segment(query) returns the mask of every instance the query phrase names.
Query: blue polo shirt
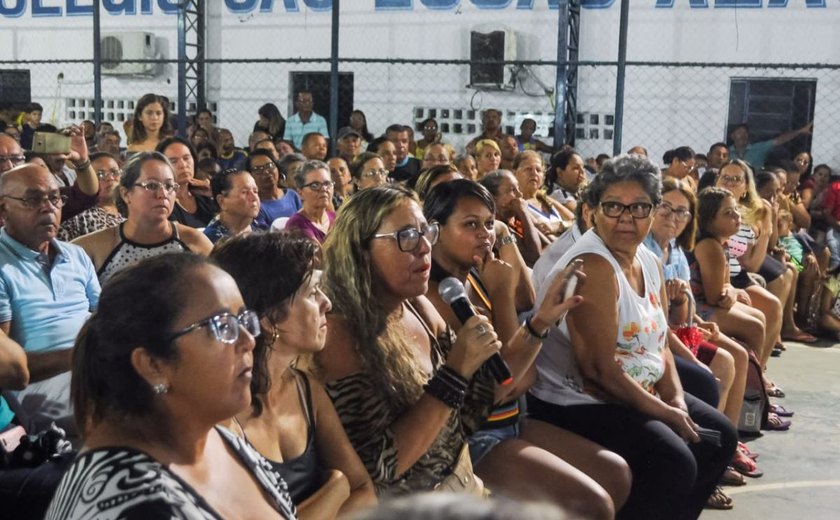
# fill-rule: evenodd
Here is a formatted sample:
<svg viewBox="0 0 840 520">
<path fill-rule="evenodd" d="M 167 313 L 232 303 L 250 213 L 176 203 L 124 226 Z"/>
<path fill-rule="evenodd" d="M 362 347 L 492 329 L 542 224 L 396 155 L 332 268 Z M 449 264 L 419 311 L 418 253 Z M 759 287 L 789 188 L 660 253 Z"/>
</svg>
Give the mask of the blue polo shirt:
<svg viewBox="0 0 840 520">
<path fill-rule="evenodd" d="M 323 135 L 327 139 L 329 139 L 328 127 L 325 119 L 321 116 L 313 112 L 310 116 L 309 121 L 305 123 L 302 122 L 298 113 L 294 114 L 287 119 L 283 138 L 286 140 L 291 140 L 296 148 L 300 149 L 302 145 L 302 140 L 305 135 L 312 132 L 317 132 Z"/>
<path fill-rule="evenodd" d="M 11 322 L 10 337 L 21 345 L 25 351 L 34 352 L 71 348 L 80 329 L 92 310 L 97 307 L 100 291 L 100 286 L 91 260 L 80 247 L 55 240 L 51 243 L 57 252 L 48 274 L 37 260 L 38 253 L 10 237 L 4 228 L 0 232 L 0 323 Z M 0 398 L 0 429 L 14 417 L 4 399 Z"/>
<path fill-rule="evenodd" d="M 37 352 L 71 348 L 79 331 L 89 315 L 97 307 L 100 291 L 100 287 L 92 262 L 84 250 L 74 245 L 54 240 L 51 245 L 58 251 L 48 274 L 37 260 L 38 252 L 30 249 L 9 236 L 4 228 L 0 233 L 0 323 L 11 321 L 10 336 L 28 352 Z"/>
</svg>

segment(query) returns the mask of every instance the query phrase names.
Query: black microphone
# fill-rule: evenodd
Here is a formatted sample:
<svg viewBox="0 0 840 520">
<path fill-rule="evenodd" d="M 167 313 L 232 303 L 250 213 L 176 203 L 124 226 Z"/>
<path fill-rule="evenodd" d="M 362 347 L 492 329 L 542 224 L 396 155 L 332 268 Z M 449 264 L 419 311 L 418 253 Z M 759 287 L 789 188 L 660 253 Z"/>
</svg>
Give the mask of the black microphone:
<svg viewBox="0 0 840 520">
<path fill-rule="evenodd" d="M 459 320 L 463 324 L 471 317 L 476 315 L 471 305 L 468 300 L 464 286 L 459 280 L 453 277 L 446 277 L 439 284 L 438 293 L 446 304 L 450 305 Z M 488 367 L 496 382 L 503 386 L 507 385 L 513 382 L 513 377 L 507 364 L 497 351 L 483 363 Z"/>
</svg>

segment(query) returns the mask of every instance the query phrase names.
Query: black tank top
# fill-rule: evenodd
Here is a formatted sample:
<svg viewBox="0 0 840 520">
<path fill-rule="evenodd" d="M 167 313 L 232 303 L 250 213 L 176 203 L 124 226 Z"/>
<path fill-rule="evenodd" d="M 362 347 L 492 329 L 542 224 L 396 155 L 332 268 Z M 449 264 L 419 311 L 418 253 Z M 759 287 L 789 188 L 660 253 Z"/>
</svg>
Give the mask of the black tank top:
<svg viewBox="0 0 840 520">
<path fill-rule="evenodd" d="M 324 480 L 324 469 L 315 446 L 315 424 L 311 396 L 311 391 L 307 377 L 297 369 L 291 368 L 293 372 L 298 389 L 298 393 L 307 423 L 307 439 L 305 451 L 296 458 L 282 462 L 274 461 L 266 458 L 273 470 L 279 473 L 287 483 L 289 492 L 295 504 L 300 504 L 320 488 Z M 240 427 L 243 436 L 247 442 L 244 430 Z"/>
</svg>

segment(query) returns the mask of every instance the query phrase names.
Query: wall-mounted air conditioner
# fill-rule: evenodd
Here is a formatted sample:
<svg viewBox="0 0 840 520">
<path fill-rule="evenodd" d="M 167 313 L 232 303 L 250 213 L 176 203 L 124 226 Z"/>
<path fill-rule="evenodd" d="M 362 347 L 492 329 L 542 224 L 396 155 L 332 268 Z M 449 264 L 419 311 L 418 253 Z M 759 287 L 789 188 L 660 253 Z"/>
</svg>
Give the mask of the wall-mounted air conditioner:
<svg viewBox="0 0 840 520">
<path fill-rule="evenodd" d="M 102 64 L 102 75 L 155 75 L 157 68 L 157 64 L 153 62 L 134 62 L 130 60 L 154 60 L 156 57 L 155 38 L 154 34 L 146 32 L 123 32 L 119 33 L 107 33 L 103 34 L 100 45 Z"/>
<path fill-rule="evenodd" d="M 470 87 L 477 88 L 504 88 L 511 84 L 511 65 L 505 65 L 500 62 L 517 60 L 516 34 L 509 30 L 497 30 L 486 33 L 471 30 L 470 37 Z"/>
</svg>

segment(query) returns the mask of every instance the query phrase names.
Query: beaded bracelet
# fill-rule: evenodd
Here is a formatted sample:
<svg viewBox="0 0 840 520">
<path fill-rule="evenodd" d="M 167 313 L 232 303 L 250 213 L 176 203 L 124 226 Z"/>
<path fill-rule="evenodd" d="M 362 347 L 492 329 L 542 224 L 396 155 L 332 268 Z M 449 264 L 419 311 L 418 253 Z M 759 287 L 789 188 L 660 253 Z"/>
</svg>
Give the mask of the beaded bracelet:
<svg viewBox="0 0 840 520">
<path fill-rule="evenodd" d="M 443 377 L 438 372 L 424 387 L 424 391 L 442 402 L 452 409 L 460 409 L 465 400 L 466 391 L 455 387 L 452 383 L 450 383 L 448 378 Z"/>
<path fill-rule="evenodd" d="M 85 170 L 91 166 L 91 161 L 88 159 L 79 165 L 74 164 L 74 170 L 78 171 L 81 170 Z"/>
</svg>

